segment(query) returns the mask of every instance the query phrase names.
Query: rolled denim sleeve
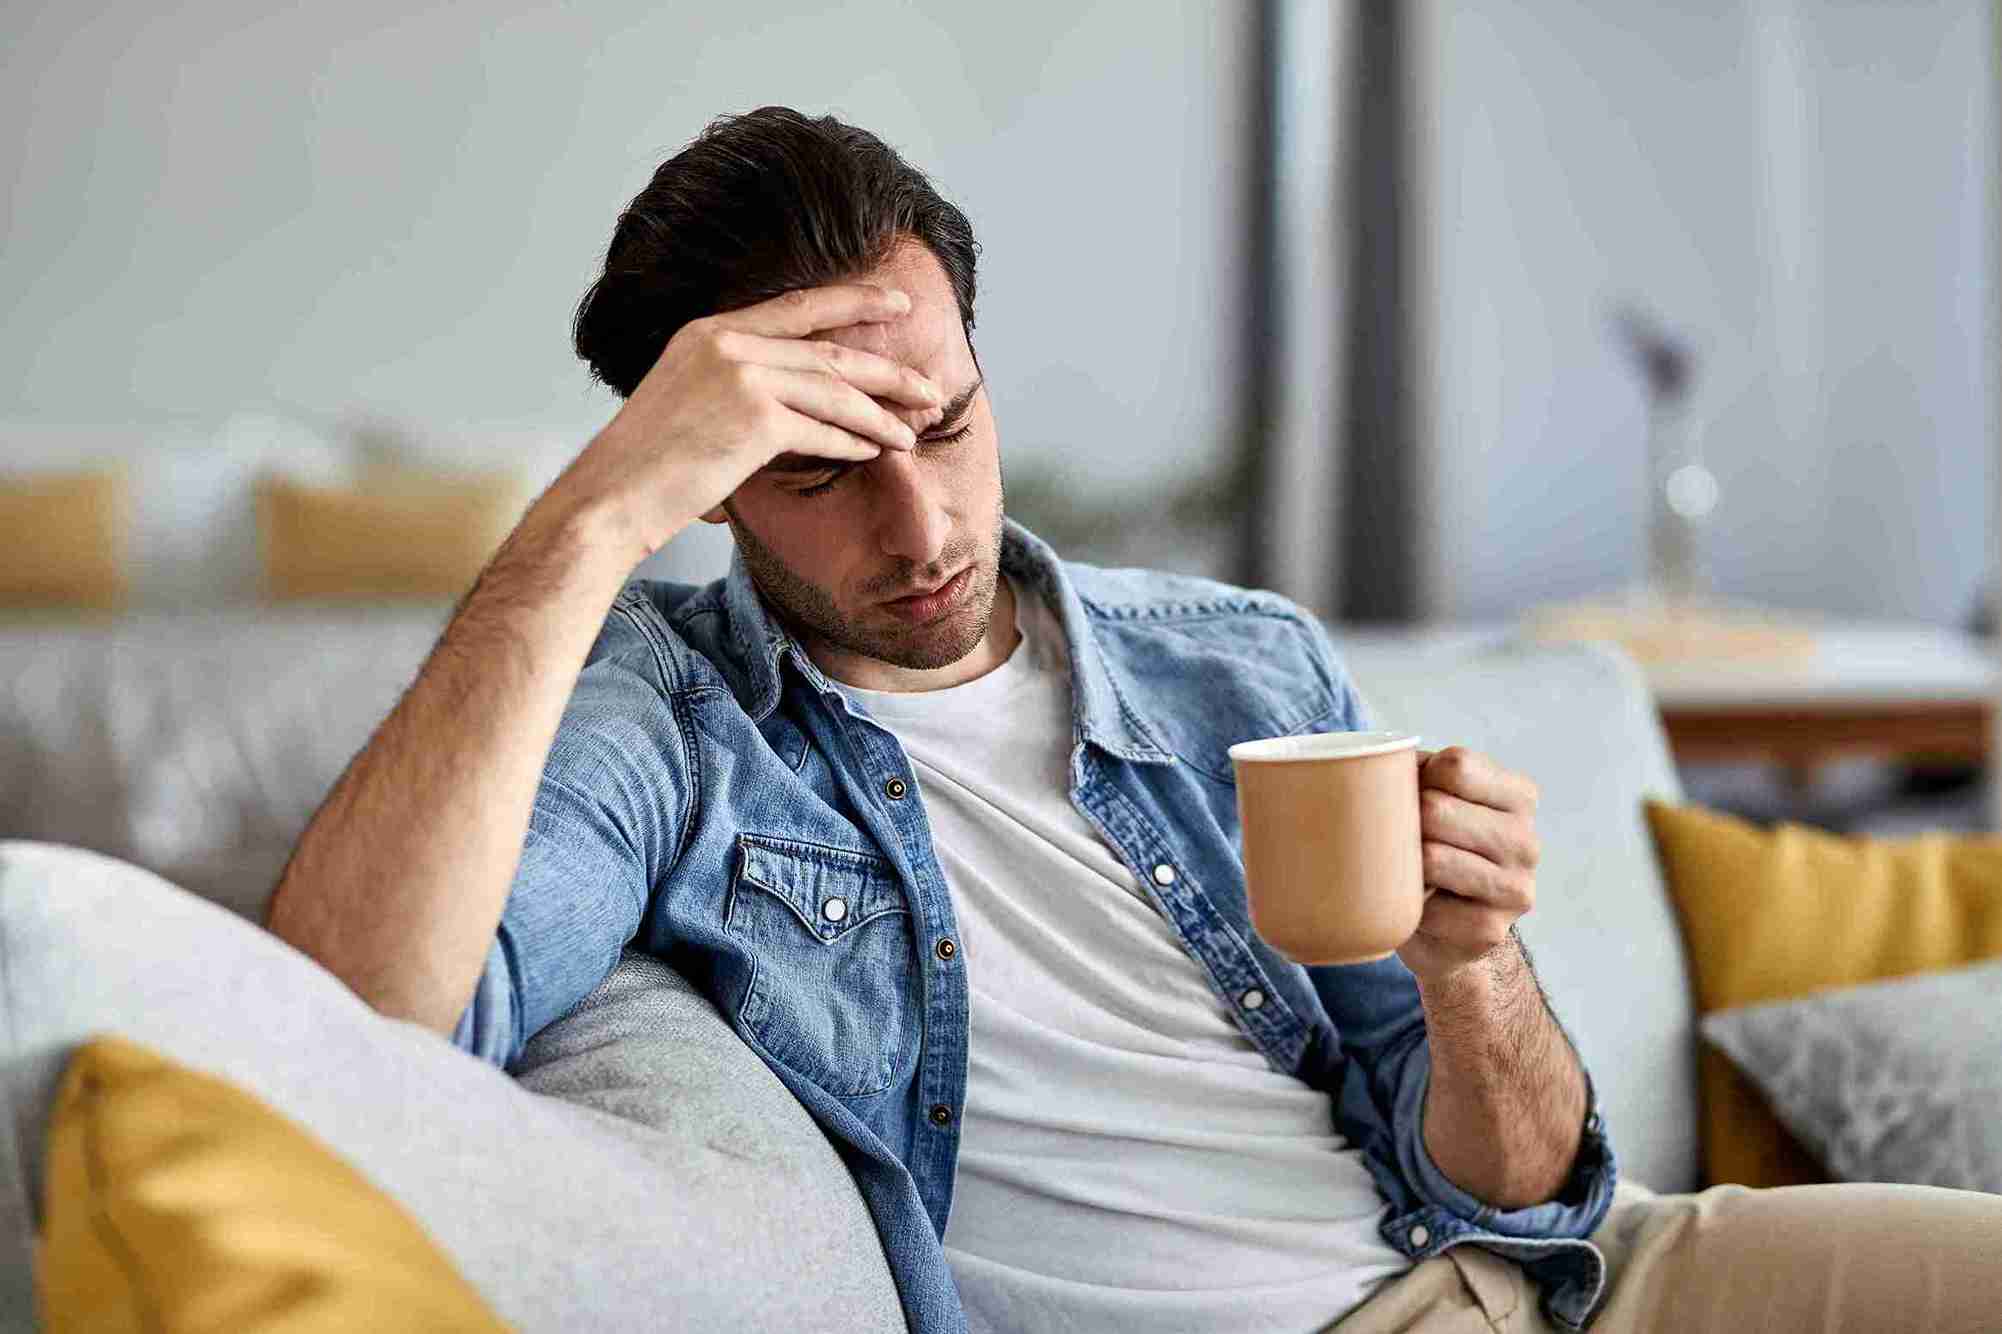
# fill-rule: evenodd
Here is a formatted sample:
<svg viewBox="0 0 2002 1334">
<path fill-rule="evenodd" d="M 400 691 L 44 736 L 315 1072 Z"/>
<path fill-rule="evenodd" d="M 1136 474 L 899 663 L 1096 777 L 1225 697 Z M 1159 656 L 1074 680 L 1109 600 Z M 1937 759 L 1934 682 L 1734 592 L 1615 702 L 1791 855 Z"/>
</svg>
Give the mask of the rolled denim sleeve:
<svg viewBox="0 0 2002 1334">
<path fill-rule="evenodd" d="M 1430 1078 L 1429 1046 L 1421 1042 L 1407 1058 L 1401 1077 L 1395 1119 L 1395 1145 L 1400 1172 L 1422 1198 L 1487 1231 L 1521 1238 L 1586 1237 L 1596 1230 L 1611 1207 L 1617 1178 L 1616 1165 L 1590 1072 L 1584 1072 L 1587 1110 L 1578 1149 L 1566 1179 L 1549 1201 L 1510 1210 L 1497 1208 L 1456 1186 L 1435 1163 L 1422 1139 L 1423 1109 Z"/>
<path fill-rule="evenodd" d="M 452 1035 L 455 1045 L 505 1069 L 513 1064 L 534 1034 L 573 1007 L 612 972 L 624 947 L 638 934 L 652 894 L 680 853 L 690 812 L 690 761 L 685 729 L 654 648 L 616 605 L 579 675 L 547 757 L 511 890 L 475 990 Z"/>
</svg>

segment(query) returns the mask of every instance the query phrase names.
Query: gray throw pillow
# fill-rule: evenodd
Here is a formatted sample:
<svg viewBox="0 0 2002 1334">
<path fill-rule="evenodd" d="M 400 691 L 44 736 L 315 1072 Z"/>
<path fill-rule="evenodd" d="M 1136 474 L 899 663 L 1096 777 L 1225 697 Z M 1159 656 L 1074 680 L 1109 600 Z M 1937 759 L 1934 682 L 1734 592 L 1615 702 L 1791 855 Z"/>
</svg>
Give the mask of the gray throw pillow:
<svg viewBox="0 0 2002 1334">
<path fill-rule="evenodd" d="M 2002 1193 L 2002 959 L 1956 970 L 1927 973 L 1715 1012 L 1702 1019 L 1703 1035 L 1760 1088 L 1784 1124 L 1841 1180 L 1923 1184 Z"/>
</svg>

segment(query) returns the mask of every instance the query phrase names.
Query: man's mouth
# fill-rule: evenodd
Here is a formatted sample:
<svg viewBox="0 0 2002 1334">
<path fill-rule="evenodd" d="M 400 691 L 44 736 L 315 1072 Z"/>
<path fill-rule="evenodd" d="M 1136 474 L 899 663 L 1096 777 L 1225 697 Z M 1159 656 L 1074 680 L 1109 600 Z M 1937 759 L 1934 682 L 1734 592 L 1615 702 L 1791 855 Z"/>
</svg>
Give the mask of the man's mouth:
<svg viewBox="0 0 2002 1334">
<path fill-rule="evenodd" d="M 897 595 L 885 601 L 897 601 L 932 595 L 940 591 L 957 576 L 957 572 L 932 586 L 921 588 L 905 594 Z"/>
<path fill-rule="evenodd" d="M 938 585 L 884 601 L 883 605 L 895 615 L 915 623 L 927 621 L 942 613 L 956 601 L 970 581 L 972 565 L 970 564 Z"/>
</svg>

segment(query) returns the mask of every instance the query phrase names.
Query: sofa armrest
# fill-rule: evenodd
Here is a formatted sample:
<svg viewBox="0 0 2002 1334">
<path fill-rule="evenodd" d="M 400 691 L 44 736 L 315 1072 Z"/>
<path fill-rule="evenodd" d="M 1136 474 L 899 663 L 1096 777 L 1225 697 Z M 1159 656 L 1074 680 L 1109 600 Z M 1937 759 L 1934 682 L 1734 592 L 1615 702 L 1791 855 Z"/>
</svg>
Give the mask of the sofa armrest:
<svg viewBox="0 0 2002 1334">
<path fill-rule="evenodd" d="M 879 1328 L 903 1318 L 880 1246 L 847 1170 L 790 1095 L 780 1104 L 757 1080 L 778 1081 L 692 989 L 671 987 L 650 960 L 616 975 L 577 1014 L 550 1027 L 542 1082 L 592 1103 L 593 1068 L 646 1084 L 657 1071 L 673 1077 L 671 1113 L 633 1120 L 539 1094 L 420 1026 L 377 1014 L 316 962 L 247 921 L 140 868 L 89 851 L 34 842 L 0 841 L 0 1001 L 6 1008 L 5 1100 L 11 1164 L 0 1155 L 0 1220 L 9 1252 L 0 1263 L 0 1327 L 32 1304 L 29 1228 L 38 1217 L 48 1110 L 60 1073 L 76 1043 L 93 1032 L 115 1032 L 242 1086 L 306 1128 L 405 1206 L 502 1317 L 529 1331 L 624 1327 L 673 1312 L 674 1328 Z M 652 1043 L 634 1043 L 635 1030 L 657 1020 L 666 1025 Z"/>
</svg>

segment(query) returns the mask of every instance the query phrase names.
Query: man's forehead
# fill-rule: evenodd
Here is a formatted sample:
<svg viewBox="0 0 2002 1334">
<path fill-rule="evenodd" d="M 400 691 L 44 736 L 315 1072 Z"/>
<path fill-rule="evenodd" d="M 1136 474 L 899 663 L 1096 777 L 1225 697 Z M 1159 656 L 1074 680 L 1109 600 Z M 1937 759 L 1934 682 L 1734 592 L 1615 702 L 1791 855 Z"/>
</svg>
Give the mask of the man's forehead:
<svg viewBox="0 0 2002 1334">
<path fill-rule="evenodd" d="M 956 345 L 964 345 L 956 294 L 942 266 L 928 247 L 912 238 L 904 236 L 882 263 L 853 280 L 906 291 L 913 305 L 908 314 L 888 321 L 845 326 L 817 333 L 817 337 L 884 356 L 921 371 L 945 371 L 955 360 Z"/>
</svg>

